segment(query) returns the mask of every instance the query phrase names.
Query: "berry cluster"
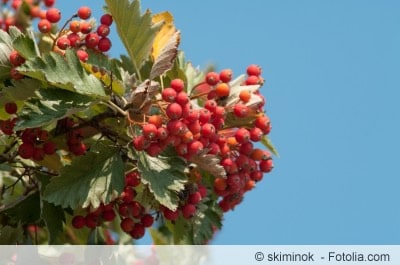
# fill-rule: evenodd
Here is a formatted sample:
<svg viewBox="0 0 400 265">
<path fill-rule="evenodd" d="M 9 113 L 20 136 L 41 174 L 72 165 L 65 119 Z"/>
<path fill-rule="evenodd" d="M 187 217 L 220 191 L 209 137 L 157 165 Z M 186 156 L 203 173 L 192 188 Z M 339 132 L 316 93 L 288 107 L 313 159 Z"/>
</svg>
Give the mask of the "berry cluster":
<svg viewBox="0 0 400 265">
<path fill-rule="evenodd" d="M 56 144 L 49 140 L 49 135 L 48 131 L 37 128 L 33 129 L 29 128 L 23 131 L 21 135 L 22 144 L 19 146 L 18 151 L 19 156 L 25 159 L 32 159 L 35 161 L 40 161 L 44 159 L 45 155 L 52 155 L 56 152 L 57 148 Z"/>
<path fill-rule="evenodd" d="M 28 128 L 22 131 L 18 131 L 16 134 L 21 140 L 22 142 L 19 146 L 18 151 L 18 155 L 22 158 L 27 159 L 31 159 L 35 161 L 40 161 L 44 159 L 45 155 L 52 155 L 56 152 L 57 148 L 55 143 L 49 140 L 49 132 L 40 128 Z M 14 132 L 14 127 L 16 123 L 17 119 L 16 115 L 18 108 L 15 102 L 9 102 L 5 104 L 5 110 L 8 114 L 12 115 L 10 119 L 4 120 L 0 120 L 0 130 L 6 135 L 12 135 Z"/>
<path fill-rule="evenodd" d="M 103 204 L 99 207 L 95 209 L 87 209 L 87 213 L 85 216 L 81 215 L 75 215 L 72 220 L 72 224 L 74 228 L 79 229 L 84 228 L 82 227 L 94 228 L 101 225 L 105 222 L 111 222 L 119 215 L 120 225 L 121 229 L 135 239 L 139 239 L 143 237 L 145 233 L 145 228 L 153 226 L 154 218 L 142 204 L 135 200 L 136 192 L 135 188 L 141 184 L 140 174 L 136 171 L 132 171 L 125 175 L 125 186 L 124 190 L 118 198 L 106 205 Z"/>
<path fill-rule="evenodd" d="M 133 137 L 133 146 L 138 151 L 144 151 L 151 156 L 157 156 L 168 147 L 172 146 L 178 155 L 190 163 L 197 157 L 205 154 L 214 155 L 220 158 L 220 164 L 224 169 L 226 176 L 215 176 L 215 181 L 213 189 L 221 198 L 219 205 L 225 211 L 232 209 L 241 201 L 245 192 L 251 190 L 262 178 L 264 173 L 270 172 L 273 167 L 271 152 L 257 148 L 254 144 L 262 140 L 271 130 L 270 120 L 263 110 L 265 102 L 264 98 L 254 86 L 262 85 L 261 68 L 256 65 L 249 65 L 247 69 L 247 77 L 240 87 L 240 91 L 231 91 L 232 70 L 225 69 L 220 72 L 210 72 L 206 74 L 204 82 L 200 83 L 189 96 L 186 91 L 183 80 L 177 79 L 172 80 L 169 87 L 163 89 L 161 93 L 162 101 L 158 104 L 160 114 L 148 116 L 147 122 L 141 125 L 141 133 Z M 185 218 L 189 218 L 196 210 L 195 203 L 182 203 L 181 210 Z M 166 219 L 174 220 L 180 215 L 178 210 L 174 212 L 168 209 L 161 208 Z M 242 121 L 243 126 L 225 124 L 228 117 Z M 192 195 L 201 200 L 202 196 L 196 193 Z M 202 187 L 201 177 L 196 184 Z"/>
<path fill-rule="evenodd" d="M 106 52 L 110 50 L 112 44 L 110 39 L 107 37 L 110 32 L 110 27 L 113 22 L 112 16 L 108 14 L 104 14 L 100 19 L 101 24 L 93 31 L 94 23 L 88 20 L 91 16 L 91 10 L 88 6 L 83 6 L 78 9 L 76 14 L 69 20 L 68 28 L 66 30 L 62 29 L 59 32 L 55 40 L 56 47 L 55 51 L 62 53 L 68 48 L 72 48 L 76 49 L 77 54 L 82 61 L 86 61 L 88 58 L 87 49 L 91 49 L 95 51 Z M 56 7 L 51 7 L 46 12 L 46 17 L 41 19 L 38 23 L 38 28 L 41 33 L 46 34 L 51 33 L 52 29 L 52 24 L 58 23 L 61 19 L 61 13 Z M 75 17 L 79 18 L 81 20 L 74 20 Z"/>
</svg>

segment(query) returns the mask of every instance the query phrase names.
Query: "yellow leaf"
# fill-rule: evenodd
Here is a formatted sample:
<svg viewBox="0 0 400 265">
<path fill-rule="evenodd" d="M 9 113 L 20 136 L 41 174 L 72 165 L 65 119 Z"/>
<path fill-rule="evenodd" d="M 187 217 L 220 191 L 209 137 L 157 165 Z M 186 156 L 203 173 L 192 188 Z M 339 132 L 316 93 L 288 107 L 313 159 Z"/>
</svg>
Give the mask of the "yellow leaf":
<svg viewBox="0 0 400 265">
<path fill-rule="evenodd" d="M 171 38 L 174 38 L 174 35 L 177 31 L 174 24 L 174 19 L 171 13 L 165 11 L 157 14 L 153 15 L 152 20 L 153 24 L 158 24 L 156 23 L 164 22 L 163 26 L 157 34 L 154 40 L 152 50 L 152 57 L 153 61 L 155 61 L 161 53 L 163 49 L 168 43 Z"/>
<path fill-rule="evenodd" d="M 125 89 L 122 83 L 122 82 L 115 78 L 112 78 L 110 74 L 108 72 L 104 71 L 105 72 L 99 70 L 95 71 L 94 72 L 93 67 L 97 67 L 87 63 L 82 63 L 83 68 L 84 67 L 86 71 L 90 73 L 94 76 L 99 80 L 102 81 L 105 86 L 113 88 L 112 89 L 112 91 L 118 95 L 123 95 L 125 91 Z M 112 79 L 112 84 L 111 82 Z"/>
</svg>

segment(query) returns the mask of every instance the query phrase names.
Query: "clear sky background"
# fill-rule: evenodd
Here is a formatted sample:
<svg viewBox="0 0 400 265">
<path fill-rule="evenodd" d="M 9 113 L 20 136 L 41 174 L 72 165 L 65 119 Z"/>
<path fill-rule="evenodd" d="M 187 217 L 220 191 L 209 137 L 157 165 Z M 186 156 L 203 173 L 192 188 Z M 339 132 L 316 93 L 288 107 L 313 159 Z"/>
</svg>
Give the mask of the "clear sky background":
<svg viewBox="0 0 400 265">
<path fill-rule="evenodd" d="M 275 168 L 272 174 L 267 174 L 254 190 L 246 194 L 245 200 L 232 212 L 226 214 L 223 229 L 215 238 L 213 244 L 400 244 L 400 67 L 400 1 L 331 0 L 266 0 L 242 1 L 214 0 L 194 1 L 142 0 L 142 10 L 149 8 L 154 12 L 167 10 L 173 13 L 177 28 L 182 31 L 181 48 L 192 63 L 204 67 L 210 63 L 215 63 L 219 69 L 231 67 L 236 75 L 243 73 L 248 65 L 254 63 L 261 65 L 266 82 L 261 91 L 267 100 L 266 110 L 272 121 L 273 128 L 270 136 L 282 156 L 275 159 Z M 74 12 L 80 4 L 94 7 L 98 18 L 104 1 L 59 1 L 57 5 L 65 13 Z M 114 36 L 114 44 L 111 55 L 115 56 L 126 52 Z"/>
</svg>

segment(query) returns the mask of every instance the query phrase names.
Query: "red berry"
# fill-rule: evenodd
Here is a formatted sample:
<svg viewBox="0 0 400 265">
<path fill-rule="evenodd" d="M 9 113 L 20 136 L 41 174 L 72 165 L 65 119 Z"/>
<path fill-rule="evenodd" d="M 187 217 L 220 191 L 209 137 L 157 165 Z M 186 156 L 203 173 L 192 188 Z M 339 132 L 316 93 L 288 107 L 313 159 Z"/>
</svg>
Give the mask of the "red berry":
<svg viewBox="0 0 400 265">
<path fill-rule="evenodd" d="M 148 147 L 150 143 L 149 142 L 143 135 L 141 135 L 134 138 L 132 143 L 133 143 L 134 148 L 138 151 L 142 151 Z"/>
<path fill-rule="evenodd" d="M 225 116 L 225 108 L 221 106 L 216 106 L 216 107 L 213 112 L 214 119 L 215 118 L 224 118 Z"/>
<path fill-rule="evenodd" d="M 161 127 L 157 129 L 157 133 L 156 138 L 160 140 L 165 140 L 168 136 L 168 131 L 165 127 Z"/>
<path fill-rule="evenodd" d="M 56 0 L 43 0 L 44 3 L 46 7 L 50 7 L 54 5 Z"/>
<path fill-rule="evenodd" d="M 246 85 L 256 85 L 261 84 L 261 81 L 259 77 L 255 75 L 251 75 L 247 77 L 246 82 L 245 80 Z"/>
<path fill-rule="evenodd" d="M 261 140 L 264 133 L 263 132 L 260 128 L 256 127 L 253 127 L 250 131 L 250 139 L 255 142 L 257 142 Z"/>
<path fill-rule="evenodd" d="M 141 221 L 142 225 L 145 227 L 151 227 L 154 221 L 154 220 L 153 216 L 149 214 L 146 214 L 142 216 Z"/>
<path fill-rule="evenodd" d="M 111 15 L 109 14 L 106 14 L 102 15 L 100 19 L 100 23 L 105 25 L 109 26 L 113 23 L 113 19 Z"/>
<path fill-rule="evenodd" d="M 196 140 L 197 141 L 194 141 L 188 144 L 188 154 L 192 155 L 196 155 L 197 154 L 201 151 L 203 150 L 204 146 L 200 141 Z"/>
<path fill-rule="evenodd" d="M 238 143 L 244 143 L 249 141 L 250 139 L 250 135 L 249 131 L 245 128 L 240 128 L 236 131 L 235 135 L 235 139 L 236 139 Z"/>
<path fill-rule="evenodd" d="M 182 214 L 185 219 L 189 219 L 194 216 L 194 213 L 195 215 L 197 209 L 196 209 L 195 205 L 191 204 L 187 204 L 183 206 L 182 210 Z"/>
<path fill-rule="evenodd" d="M 253 150 L 253 143 L 251 142 L 247 142 L 242 144 L 241 145 L 239 149 L 239 152 L 242 154 L 249 156 Z"/>
<path fill-rule="evenodd" d="M 136 195 L 135 190 L 128 186 L 126 186 L 120 196 L 121 199 L 125 202 L 131 202 L 134 198 Z"/>
<path fill-rule="evenodd" d="M 102 214 L 102 218 L 106 221 L 113 221 L 116 216 L 115 211 L 112 209 L 108 210 L 105 210 Z"/>
<path fill-rule="evenodd" d="M 100 39 L 98 43 L 98 49 L 102 52 L 106 52 L 110 50 L 112 45 L 112 43 L 110 39 L 106 37 L 104 37 Z"/>
<path fill-rule="evenodd" d="M 78 143 L 76 144 L 75 144 L 70 147 L 70 151 L 75 155 L 77 156 L 81 156 L 81 155 L 85 154 L 87 146 L 83 143 Z"/>
<path fill-rule="evenodd" d="M 201 129 L 201 126 L 199 121 L 197 120 L 193 122 L 192 122 L 188 125 L 188 129 L 192 132 L 193 135 L 195 135 L 199 133 L 200 133 Z"/>
<path fill-rule="evenodd" d="M 42 161 L 44 158 L 45 154 L 43 148 L 37 147 L 35 147 L 34 150 L 33 157 L 32 155 L 33 160 L 38 161 Z"/>
<path fill-rule="evenodd" d="M 10 75 L 12 79 L 17 80 L 24 78 L 24 75 L 21 74 L 16 68 L 17 67 L 12 67 L 10 70 Z"/>
<path fill-rule="evenodd" d="M 5 111 L 9 114 L 14 114 L 16 113 L 18 108 L 16 103 L 14 102 L 9 102 L 5 104 Z"/>
<path fill-rule="evenodd" d="M 77 55 L 80 60 L 80 61 L 85 62 L 88 60 L 89 56 L 87 52 L 84 50 L 80 49 L 76 51 Z"/>
<path fill-rule="evenodd" d="M 125 185 L 128 186 L 134 187 L 138 186 L 141 182 L 141 178 L 139 173 L 136 171 L 132 171 L 125 175 Z"/>
<path fill-rule="evenodd" d="M 86 6 L 83 6 L 78 9 L 77 13 L 79 17 L 79 18 L 84 19 L 84 20 L 90 18 L 91 14 L 91 10 L 90 8 Z"/>
<path fill-rule="evenodd" d="M 189 203 L 195 205 L 199 203 L 201 201 L 202 197 L 200 193 L 201 192 L 195 192 L 189 195 L 189 200 L 188 198 Z"/>
<path fill-rule="evenodd" d="M 183 156 L 187 154 L 188 153 L 187 148 L 187 144 L 185 143 L 181 143 L 175 147 L 176 151 L 178 155 Z"/>
<path fill-rule="evenodd" d="M 142 214 L 144 210 L 143 206 L 138 202 L 136 201 L 132 201 L 131 203 L 130 201 L 129 208 L 130 206 L 131 215 L 135 218 L 136 218 L 142 215 Z"/>
<path fill-rule="evenodd" d="M 92 229 L 96 227 L 98 224 L 98 218 L 97 214 L 93 213 L 89 213 L 85 218 L 85 222 L 87 227 Z"/>
<path fill-rule="evenodd" d="M 60 50 L 65 50 L 71 46 L 71 42 L 70 41 L 67 37 L 63 36 L 59 38 L 58 38 L 56 43 L 58 48 L 62 49 Z"/>
<path fill-rule="evenodd" d="M 72 222 L 72 226 L 76 229 L 80 229 L 84 227 L 86 223 L 85 219 L 86 218 L 80 215 L 77 215 L 73 217 Z"/>
<path fill-rule="evenodd" d="M 145 228 L 142 224 L 138 223 L 136 223 L 133 228 L 131 232 L 130 233 L 131 237 L 135 239 L 139 239 L 143 237 L 145 233 Z"/>
<path fill-rule="evenodd" d="M 164 217 L 168 220 L 172 220 L 170 221 L 176 220 L 179 216 L 179 211 L 177 210 L 173 211 L 167 208 L 165 208 L 163 209 L 163 213 Z"/>
<path fill-rule="evenodd" d="M 54 23 L 56 23 L 60 21 L 61 17 L 61 13 L 59 9 L 52 7 L 53 8 L 49 8 L 46 13 L 46 18 L 49 22 Z"/>
<path fill-rule="evenodd" d="M 184 84 L 183 80 L 179 79 L 173 79 L 170 84 L 170 87 L 174 89 L 175 91 L 179 93 L 180 92 L 184 89 Z"/>
<path fill-rule="evenodd" d="M 174 102 L 177 94 L 176 90 L 175 90 L 172 88 L 165 88 L 162 92 L 162 99 L 167 102 L 172 102 L 170 103 Z"/>
<path fill-rule="evenodd" d="M 51 24 L 49 20 L 45 19 L 41 19 L 38 24 L 38 28 L 40 32 L 45 34 L 50 32 L 51 30 Z"/>
<path fill-rule="evenodd" d="M 217 84 L 220 81 L 219 74 L 215 72 L 208 72 L 206 75 L 205 80 L 207 83 L 208 84 L 212 86 Z"/>
<path fill-rule="evenodd" d="M 130 218 L 126 218 L 122 220 L 120 224 L 121 229 L 125 232 L 128 233 L 132 231 L 135 224 L 133 220 Z"/>
<path fill-rule="evenodd" d="M 169 104 L 166 110 L 166 113 L 167 115 L 171 120 L 178 119 L 182 116 L 182 108 L 180 104 L 176 103 L 172 103 L 170 104 Z"/>
<path fill-rule="evenodd" d="M 200 184 L 198 186 L 198 192 L 200 193 L 201 197 L 201 198 L 205 198 L 206 197 L 208 192 L 206 187 Z"/>
<path fill-rule="evenodd" d="M 259 118 L 258 116 L 254 122 L 254 125 L 259 128 L 264 132 L 269 129 L 270 125 L 270 119 L 266 116 L 260 116 Z"/>
<path fill-rule="evenodd" d="M 27 143 L 23 143 L 19 146 L 18 151 L 19 156 L 20 156 L 25 159 L 29 159 L 33 157 L 35 150 L 34 146 L 31 144 Z"/>
<path fill-rule="evenodd" d="M 198 121 L 200 116 L 200 111 L 197 109 L 189 109 L 187 113 L 186 114 L 185 119 L 189 122 L 191 122 Z"/>
<path fill-rule="evenodd" d="M 56 144 L 54 142 L 48 141 L 43 144 L 43 149 L 45 154 L 50 155 L 54 154 L 56 152 L 57 148 Z"/>
<path fill-rule="evenodd" d="M 99 25 L 97 29 L 97 34 L 102 37 L 105 37 L 109 35 L 110 31 L 110 30 L 109 26 L 102 24 L 103 25 Z"/>
<path fill-rule="evenodd" d="M 18 66 L 22 65 L 25 61 L 25 57 L 24 59 L 16 50 L 14 50 L 10 53 L 9 57 L 10 63 L 14 66 Z"/>
<path fill-rule="evenodd" d="M 272 159 L 269 159 L 265 160 L 261 160 L 259 163 L 259 167 L 260 171 L 267 173 L 271 171 L 273 168 L 273 163 Z"/>
<path fill-rule="evenodd" d="M 200 123 L 204 124 L 205 123 L 209 122 L 211 118 L 211 114 L 209 110 L 202 108 L 204 109 L 200 109 L 199 114 L 199 119 Z"/>
<path fill-rule="evenodd" d="M 7 119 L 9 120 L 0 121 L 0 129 L 3 133 L 7 135 L 11 135 L 13 134 L 13 130 L 15 125 L 15 119 Z"/>
<path fill-rule="evenodd" d="M 189 98 L 186 92 L 182 91 L 178 93 L 175 99 L 175 102 L 181 105 L 182 106 L 186 105 L 189 101 Z"/>
<path fill-rule="evenodd" d="M 222 70 L 219 74 L 219 77 L 221 81 L 227 83 L 231 81 L 233 73 L 231 69 L 226 69 Z"/>
<path fill-rule="evenodd" d="M 178 135 L 182 134 L 187 130 L 187 126 L 179 120 L 170 120 L 169 122 L 168 120 L 167 126 L 168 134 L 171 135 Z"/>
<path fill-rule="evenodd" d="M 260 75 L 262 71 L 261 67 L 255 64 L 252 64 L 247 67 L 246 71 L 249 76 L 253 75 L 258 76 Z"/>
<path fill-rule="evenodd" d="M 153 157 L 155 157 L 159 155 L 162 151 L 162 149 L 160 145 L 156 142 L 154 142 L 150 144 L 148 148 L 147 148 L 144 150 L 148 153 L 147 154 Z"/>
<path fill-rule="evenodd" d="M 217 102 L 214 100 L 212 99 L 207 100 L 204 104 L 204 108 L 208 109 L 210 112 L 214 112 L 217 106 Z"/>
<path fill-rule="evenodd" d="M 130 212 L 129 214 L 129 208 L 130 208 L 128 204 L 128 203 L 123 202 L 125 203 L 123 203 L 119 204 L 118 208 L 118 212 L 120 216 L 125 217 L 129 216 Z"/>
<path fill-rule="evenodd" d="M 250 176 L 251 179 L 257 182 L 262 180 L 263 176 L 263 172 L 259 171 L 255 171 L 251 173 Z"/>
<path fill-rule="evenodd" d="M 71 33 L 67 35 L 67 37 L 70 42 L 70 46 L 73 47 L 79 47 L 81 43 L 81 39 L 79 35 L 80 34 L 75 33 Z"/>
<path fill-rule="evenodd" d="M 85 41 L 85 43 L 88 48 L 95 48 L 99 43 L 100 38 L 98 34 L 96 33 L 90 33 L 86 36 Z"/>
<path fill-rule="evenodd" d="M 153 124 L 149 123 L 142 125 L 142 129 L 143 135 L 145 138 L 150 140 L 155 138 L 157 133 L 157 127 Z"/>
<path fill-rule="evenodd" d="M 216 130 L 215 129 L 214 125 L 209 123 L 206 123 L 201 126 L 201 132 L 200 132 L 203 137 L 209 138 L 213 136 Z"/>
<path fill-rule="evenodd" d="M 241 103 L 237 103 L 233 108 L 233 112 L 235 116 L 240 118 L 247 117 L 249 113 L 249 107 Z"/>
</svg>

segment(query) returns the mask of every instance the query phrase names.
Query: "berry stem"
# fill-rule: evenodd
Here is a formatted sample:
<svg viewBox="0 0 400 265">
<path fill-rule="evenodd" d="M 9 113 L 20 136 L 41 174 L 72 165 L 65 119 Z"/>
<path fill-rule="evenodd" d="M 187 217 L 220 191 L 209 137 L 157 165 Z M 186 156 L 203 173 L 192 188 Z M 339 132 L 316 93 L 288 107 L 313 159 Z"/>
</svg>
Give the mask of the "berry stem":
<svg viewBox="0 0 400 265">
<path fill-rule="evenodd" d="M 78 17 L 78 14 L 77 13 L 73 15 L 67 20 L 66 21 L 63 25 L 54 39 L 52 37 L 53 41 L 52 47 L 51 51 L 52 49 L 53 51 L 56 44 L 56 40 L 63 35 L 63 32 L 68 25 L 73 19 Z"/>
</svg>

